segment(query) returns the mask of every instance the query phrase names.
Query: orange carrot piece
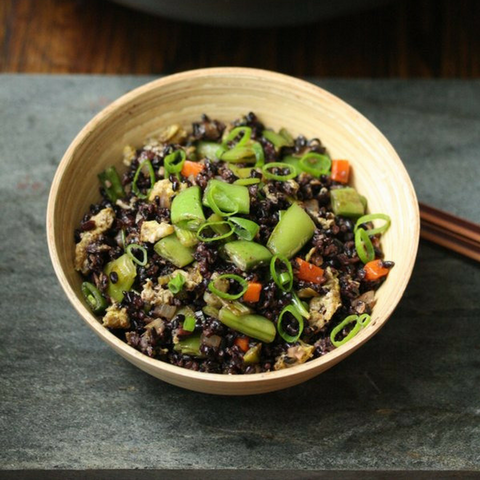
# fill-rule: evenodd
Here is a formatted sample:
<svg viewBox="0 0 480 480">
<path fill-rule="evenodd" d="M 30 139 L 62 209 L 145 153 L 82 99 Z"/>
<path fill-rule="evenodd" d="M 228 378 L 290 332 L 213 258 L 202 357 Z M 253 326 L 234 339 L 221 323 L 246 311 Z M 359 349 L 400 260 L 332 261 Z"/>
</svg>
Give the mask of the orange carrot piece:
<svg viewBox="0 0 480 480">
<path fill-rule="evenodd" d="M 186 160 L 182 168 L 181 173 L 184 177 L 187 177 L 191 175 L 196 176 L 204 169 L 204 165 L 200 163 L 187 160 Z"/>
<path fill-rule="evenodd" d="M 249 338 L 247 337 L 238 337 L 234 340 L 234 344 L 238 346 L 243 352 L 247 352 L 249 349 Z"/>
<path fill-rule="evenodd" d="M 309 282 L 318 284 L 322 282 L 324 271 L 323 269 L 300 258 L 296 258 L 296 262 L 298 267 L 298 272 L 297 277 L 301 280 Z"/>
<path fill-rule="evenodd" d="M 257 282 L 249 282 L 247 289 L 244 295 L 243 296 L 243 300 L 247 302 L 252 302 L 250 303 L 258 302 L 260 298 L 260 294 L 262 289 L 262 284 Z"/>
<path fill-rule="evenodd" d="M 383 266 L 382 260 L 378 259 L 367 263 L 364 267 L 365 273 L 365 280 L 369 281 L 373 281 L 388 275 L 390 270 Z"/>
<path fill-rule="evenodd" d="M 331 175 L 331 179 L 335 181 L 340 183 L 347 184 L 349 180 L 350 169 L 350 165 L 348 160 L 332 160 Z"/>
</svg>

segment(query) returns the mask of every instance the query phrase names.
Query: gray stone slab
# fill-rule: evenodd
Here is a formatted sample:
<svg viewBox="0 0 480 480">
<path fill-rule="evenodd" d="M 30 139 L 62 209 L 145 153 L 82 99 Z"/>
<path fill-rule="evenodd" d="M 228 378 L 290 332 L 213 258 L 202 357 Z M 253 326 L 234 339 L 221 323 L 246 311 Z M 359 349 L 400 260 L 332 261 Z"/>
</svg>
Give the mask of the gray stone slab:
<svg viewBox="0 0 480 480">
<path fill-rule="evenodd" d="M 480 470 L 480 352 L 479 305 L 480 271 L 478 264 L 422 241 L 414 275 L 403 300 L 384 329 L 362 349 L 331 370 L 299 387 L 254 397 L 215 397 L 179 389 L 148 376 L 119 357 L 89 330 L 67 302 L 50 265 L 45 236 L 45 212 L 49 186 L 62 154 L 79 129 L 101 108 L 120 95 L 150 79 L 146 77 L 34 76 L 0 75 L 0 302 L 0 469 L 152 469 L 385 470 Z M 479 221 L 480 134 L 480 82 L 432 81 L 322 80 L 322 86 L 353 104 L 384 132 L 397 149 L 413 179 L 419 199 Z"/>
</svg>

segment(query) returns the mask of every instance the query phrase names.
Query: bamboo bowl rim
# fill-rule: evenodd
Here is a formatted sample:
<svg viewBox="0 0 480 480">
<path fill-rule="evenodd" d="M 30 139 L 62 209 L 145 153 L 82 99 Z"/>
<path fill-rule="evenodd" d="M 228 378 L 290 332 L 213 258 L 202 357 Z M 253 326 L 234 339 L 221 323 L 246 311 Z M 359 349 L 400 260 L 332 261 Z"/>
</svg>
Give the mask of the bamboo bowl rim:
<svg viewBox="0 0 480 480">
<path fill-rule="evenodd" d="M 47 209 L 47 238 L 50 255 L 55 272 L 62 287 L 71 303 L 87 324 L 104 340 L 125 358 L 134 360 L 135 365 L 146 371 L 160 370 L 185 380 L 194 379 L 225 386 L 225 394 L 229 394 L 228 386 L 243 384 L 253 385 L 268 381 L 278 382 L 301 372 L 311 372 L 305 380 L 316 375 L 311 371 L 320 370 L 326 364 L 332 366 L 342 359 L 348 356 L 379 331 L 387 321 L 401 299 L 412 273 L 419 242 L 419 223 L 418 203 L 412 183 L 400 158 L 383 134 L 366 118 L 347 103 L 325 90 L 306 81 L 278 73 L 265 70 L 235 67 L 221 67 L 193 70 L 166 76 L 143 85 L 123 95 L 101 111 L 83 127 L 67 149 L 58 167 L 51 186 Z M 395 299 L 380 318 L 361 331 L 345 345 L 320 357 L 299 365 L 281 370 L 247 375 L 231 375 L 193 371 L 151 358 L 136 350 L 110 332 L 79 299 L 80 292 L 75 291 L 66 276 L 59 257 L 55 231 L 63 226 L 56 224 L 55 213 L 58 200 L 57 194 L 65 173 L 69 166 L 79 160 L 75 156 L 77 148 L 102 124 L 108 123 L 118 110 L 130 104 L 143 94 L 151 90 L 161 89 L 182 81 L 193 81 L 211 76 L 216 77 L 241 78 L 261 77 L 262 81 L 282 84 L 287 88 L 309 93 L 314 101 L 320 101 L 322 97 L 333 101 L 346 112 L 368 128 L 368 133 L 377 137 L 402 176 L 400 180 L 412 214 L 409 251 L 410 255 L 404 266 L 405 274 L 397 281 Z M 280 385 L 270 390 L 286 388 Z M 204 391 L 197 388 L 193 390 Z"/>
</svg>

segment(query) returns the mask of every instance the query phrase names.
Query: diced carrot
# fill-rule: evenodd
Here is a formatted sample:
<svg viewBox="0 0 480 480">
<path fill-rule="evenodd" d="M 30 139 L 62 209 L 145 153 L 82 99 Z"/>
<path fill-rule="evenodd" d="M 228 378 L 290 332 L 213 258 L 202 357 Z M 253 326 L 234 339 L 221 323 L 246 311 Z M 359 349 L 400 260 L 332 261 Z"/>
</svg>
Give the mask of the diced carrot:
<svg viewBox="0 0 480 480">
<path fill-rule="evenodd" d="M 234 344 L 238 346 L 243 352 L 247 352 L 249 349 L 249 338 L 247 337 L 238 337 L 234 340 Z"/>
<path fill-rule="evenodd" d="M 298 272 L 297 277 L 301 280 L 313 283 L 321 283 L 323 277 L 324 271 L 323 269 L 300 258 L 296 258 L 296 262 L 298 266 Z"/>
<path fill-rule="evenodd" d="M 349 180 L 350 169 L 350 165 L 348 160 L 332 160 L 331 175 L 331 179 L 335 181 L 340 183 L 347 184 Z"/>
<path fill-rule="evenodd" d="M 383 266 L 382 260 L 379 259 L 368 262 L 364 267 L 365 273 L 365 280 L 369 281 L 373 281 L 388 275 L 390 270 Z"/>
<path fill-rule="evenodd" d="M 262 284 L 257 282 L 249 282 L 247 289 L 244 295 L 243 296 L 243 300 L 247 302 L 252 302 L 250 303 L 258 302 L 260 298 L 260 294 L 262 289 Z"/>
<path fill-rule="evenodd" d="M 181 172 L 181 174 L 185 177 L 187 177 L 191 175 L 196 176 L 204 169 L 204 165 L 200 163 L 187 160 L 186 160 L 183 165 Z"/>
</svg>

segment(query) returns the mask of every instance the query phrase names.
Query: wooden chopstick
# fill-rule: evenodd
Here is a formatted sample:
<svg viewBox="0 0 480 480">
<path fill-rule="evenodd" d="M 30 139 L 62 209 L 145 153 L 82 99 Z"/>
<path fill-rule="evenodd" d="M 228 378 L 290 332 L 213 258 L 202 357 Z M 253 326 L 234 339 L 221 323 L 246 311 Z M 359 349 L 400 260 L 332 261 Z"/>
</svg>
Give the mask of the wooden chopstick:
<svg viewBox="0 0 480 480">
<path fill-rule="evenodd" d="M 421 237 L 480 262 L 480 225 L 419 202 L 421 225 Z"/>
</svg>

